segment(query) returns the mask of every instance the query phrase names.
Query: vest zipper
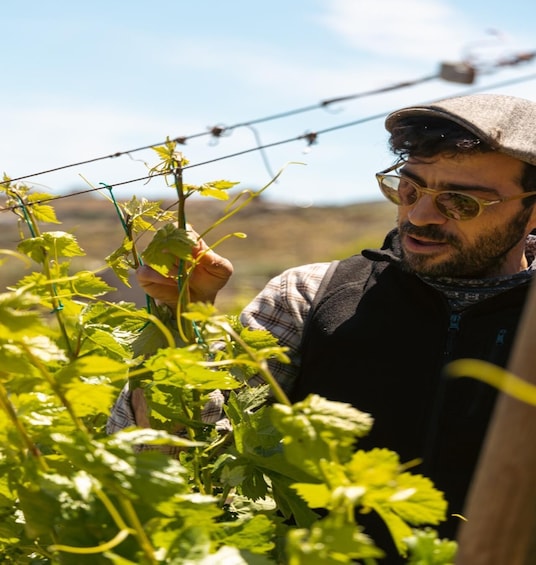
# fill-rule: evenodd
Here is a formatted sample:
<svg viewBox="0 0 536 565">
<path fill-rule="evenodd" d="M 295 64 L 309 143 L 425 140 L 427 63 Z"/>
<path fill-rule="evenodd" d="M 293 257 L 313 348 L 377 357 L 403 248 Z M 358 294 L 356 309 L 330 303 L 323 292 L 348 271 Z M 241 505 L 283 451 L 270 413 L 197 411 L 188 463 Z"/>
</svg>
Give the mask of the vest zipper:
<svg viewBox="0 0 536 565">
<path fill-rule="evenodd" d="M 490 352 L 489 361 L 491 363 L 497 364 L 499 361 L 500 355 L 505 345 L 505 338 L 508 332 L 506 329 L 500 329 L 497 334 L 492 351 Z"/>
<path fill-rule="evenodd" d="M 449 324 L 446 341 L 444 352 L 444 359 L 445 363 L 450 360 L 453 352 L 453 346 L 460 329 L 461 314 L 450 314 Z"/>
<path fill-rule="evenodd" d="M 437 435 L 442 412 L 447 383 L 447 377 L 441 372 L 438 376 L 437 387 L 428 424 L 428 432 L 425 440 L 423 452 L 423 465 L 422 469 L 424 474 L 429 474 L 432 470 L 435 457 Z M 458 314 L 451 313 L 449 317 L 449 322 L 443 355 L 445 364 L 449 361 L 452 356 L 454 343 L 460 330 L 460 323 L 462 316 Z"/>
</svg>

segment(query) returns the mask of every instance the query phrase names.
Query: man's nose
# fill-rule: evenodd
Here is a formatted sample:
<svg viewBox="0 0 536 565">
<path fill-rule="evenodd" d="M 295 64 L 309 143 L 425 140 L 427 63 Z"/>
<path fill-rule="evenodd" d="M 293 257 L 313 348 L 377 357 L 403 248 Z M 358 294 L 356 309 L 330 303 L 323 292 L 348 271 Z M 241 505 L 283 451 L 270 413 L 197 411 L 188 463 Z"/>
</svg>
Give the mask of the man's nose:
<svg viewBox="0 0 536 565">
<path fill-rule="evenodd" d="M 443 216 L 437 209 L 434 203 L 432 195 L 426 194 L 422 194 L 415 204 L 409 209 L 407 215 L 408 219 L 412 224 L 417 226 L 433 224 L 444 224 L 448 219 Z"/>
</svg>

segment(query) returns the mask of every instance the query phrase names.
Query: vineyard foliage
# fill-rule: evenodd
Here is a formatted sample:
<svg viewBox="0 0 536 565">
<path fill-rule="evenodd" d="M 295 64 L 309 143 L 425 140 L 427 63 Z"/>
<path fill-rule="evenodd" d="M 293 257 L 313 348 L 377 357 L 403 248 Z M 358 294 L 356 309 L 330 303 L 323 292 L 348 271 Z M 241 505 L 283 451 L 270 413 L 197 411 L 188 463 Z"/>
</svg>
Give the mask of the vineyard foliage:
<svg viewBox="0 0 536 565">
<path fill-rule="evenodd" d="M 359 450 L 359 441 L 373 426 L 373 417 L 352 407 L 313 395 L 292 406 L 269 371 L 270 359 L 286 360 L 286 352 L 269 333 L 243 328 L 236 317 L 219 313 L 212 304 L 190 303 L 187 282 L 199 259 L 192 256 L 193 237 L 186 224 L 187 200 L 193 193 L 226 201 L 220 222 L 235 214 L 263 191 L 244 191 L 231 199 L 230 190 L 236 183 L 222 180 L 194 186 L 183 183 L 182 168 L 187 163 L 172 141 L 155 149 L 159 162 L 150 173 L 163 177 L 179 199 L 176 211 L 162 210 L 159 203 L 136 198 L 118 204 L 110 186 L 103 189 L 116 211 L 125 240 L 102 264 L 115 272 L 118 284 L 129 284 L 128 275 L 142 263 L 176 279 L 180 296 L 176 312 L 147 298 L 146 308 L 105 299 L 111 288 L 94 270 L 72 270 L 71 259 L 85 254 L 75 235 L 46 227 L 59 227 L 51 196 L 5 178 L 1 189 L 20 224 L 19 252 L 2 251 L 0 261 L 26 261 L 31 272 L 0 295 L 0 558 L 6 564 L 124 565 L 143 564 L 291 564 L 381 563 L 382 552 L 358 524 L 361 513 L 374 511 L 385 521 L 401 554 L 412 564 L 453 564 L 455 543 L 438 539 L 432 528 L 445 518 L 446 501 L 427 478 L 410 472 L 394 453 L 385 449 Z M 131 390 L 142 388 L 149 407 L 150 428 L 132 427 L 107 435 L 107 416 L 126 382 Z M 202 411 L 219 390 L 226 399 L 221 417 L 207 423 Z M 143 252 L 137 248 L 138 237 L 149 229 L 155 233 L 151 243 Z M 253 375 L 260 375 L 266 384 L 254 387 L 247 385 Z M 207 226 L 201 235 L 207 239 L 213 226 Z"/>
</svg>

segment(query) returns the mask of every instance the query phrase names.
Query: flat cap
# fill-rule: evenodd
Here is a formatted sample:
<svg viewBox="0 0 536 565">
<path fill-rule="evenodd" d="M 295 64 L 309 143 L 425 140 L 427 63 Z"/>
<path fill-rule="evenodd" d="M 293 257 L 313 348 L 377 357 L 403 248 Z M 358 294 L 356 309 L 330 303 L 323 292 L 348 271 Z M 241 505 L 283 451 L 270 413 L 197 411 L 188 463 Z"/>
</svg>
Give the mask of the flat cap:
<svg viewBox="0 0 536 565">
<path fill-rule="evenodd" d="M 426 105 L 404 108 L 391 113 L 387 118 L 385 124 L 386 129 L 390 132 L 404 119 L 415 117 L 443 118 L 455 122 L 474 134 L 497 151 L 536 166 L 536 102 L 512 96 L 491 94 L 474 94 L 464 96 L 449 98 Z"/>
</svg>

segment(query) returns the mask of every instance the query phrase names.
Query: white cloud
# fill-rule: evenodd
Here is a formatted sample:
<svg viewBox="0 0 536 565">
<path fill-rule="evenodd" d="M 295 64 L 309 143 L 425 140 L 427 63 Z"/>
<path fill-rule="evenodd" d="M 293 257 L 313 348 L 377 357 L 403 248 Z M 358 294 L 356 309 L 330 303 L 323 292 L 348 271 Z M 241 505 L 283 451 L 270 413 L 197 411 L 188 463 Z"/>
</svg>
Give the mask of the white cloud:
<svg viewBox="0 0 536 565">
<path fill-rule="evenodd" d="M 475 36 L 475 32 L 463 16 L 446 3 L 438 0 L 331 0 L 328 12 L 323 18 L 323 22 L 342 37 L 347 42 L 360 50 L 396 58 L 411 58 L 417 60 L 437 60 L 445 57 L 458 55 L 465 42 Z"/>
</svg>

